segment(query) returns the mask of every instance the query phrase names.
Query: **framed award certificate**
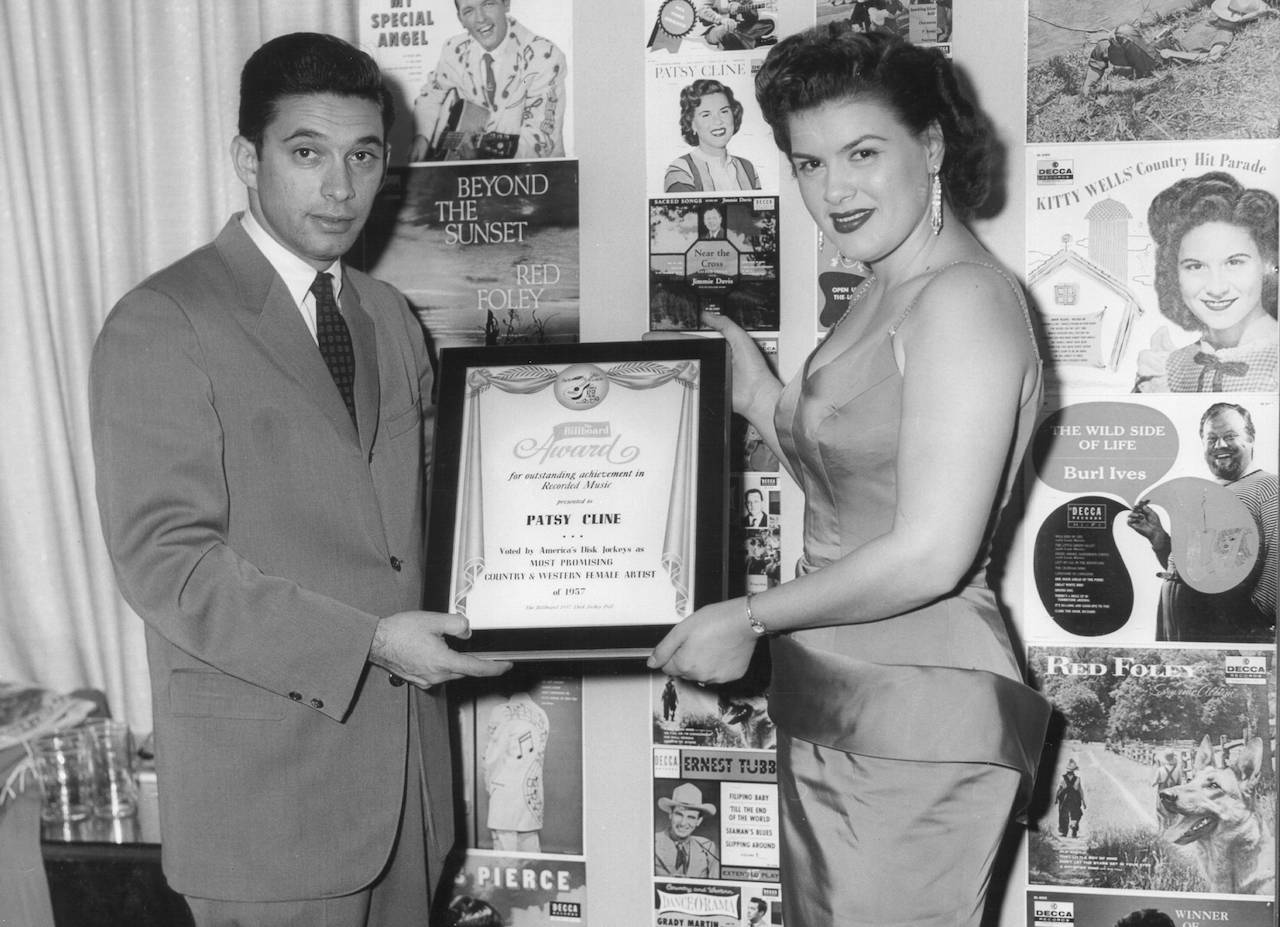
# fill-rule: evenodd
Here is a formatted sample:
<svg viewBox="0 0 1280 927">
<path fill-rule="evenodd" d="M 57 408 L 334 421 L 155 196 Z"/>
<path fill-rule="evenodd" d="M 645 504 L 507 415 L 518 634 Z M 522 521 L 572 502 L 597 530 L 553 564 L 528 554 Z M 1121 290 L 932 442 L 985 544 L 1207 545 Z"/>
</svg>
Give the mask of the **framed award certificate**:
<svg viewBox="0 0 1280 927">
<path fill-rule="evenodd" d="M 427 561 L 427 608 L 463 614 L 473 633 L 459 648 L 514 660 L 644 656 L 676 622 L 701 605 L 724 598 L 726 569 L 728 392 L 726 344 L 720 339 L 689 338 L 663 341 L 450 348 L 442 350 Z"/>
</svg>

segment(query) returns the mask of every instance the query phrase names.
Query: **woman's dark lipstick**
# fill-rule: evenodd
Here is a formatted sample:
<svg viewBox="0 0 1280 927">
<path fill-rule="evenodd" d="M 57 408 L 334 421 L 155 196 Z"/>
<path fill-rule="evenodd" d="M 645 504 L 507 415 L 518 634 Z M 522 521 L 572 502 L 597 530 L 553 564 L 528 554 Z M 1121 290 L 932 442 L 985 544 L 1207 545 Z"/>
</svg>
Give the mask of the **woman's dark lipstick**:
<svg viewBox="0 0 1280 927">
<path fill-rule="evenodd" d="M 834 230 L 841 234 L 847 234 L 857 230 L 872 216 L 874 209 L 860 209 L 840 214 L 830 214 Z"/>
</svg>

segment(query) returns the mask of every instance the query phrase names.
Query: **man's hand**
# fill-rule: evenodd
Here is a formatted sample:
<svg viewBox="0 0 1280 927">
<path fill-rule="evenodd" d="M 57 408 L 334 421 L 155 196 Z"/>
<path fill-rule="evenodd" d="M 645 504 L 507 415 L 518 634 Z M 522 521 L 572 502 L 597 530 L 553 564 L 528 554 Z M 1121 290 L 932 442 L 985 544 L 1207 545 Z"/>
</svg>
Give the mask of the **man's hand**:
<svg viewBox="0 0 1280 927">
<path fill-rule="evenodd" d="M 1150 506 L 1149 502 L 1141 501 L 1130 512 L 1126 519 L 1128 526 L 1145 537 L 1155 545 L 1159 544 L 1168 547 L 1168 536 L 1159 516 Z"/>
<path fill-rule="evenodd" d="M 466 618 L 456 614 L 419 611 L 407 611 L 385 617 L 378 622 L 368 660 L 408 682 L 423 688 L 464 677 L 498 676 L 512 668 L 512 662 L 485 659 L 455 651 L 446 643 L 445 636 L 465 639 L 471 635 Z"/>
<path fill-rule="evenodd" d="M 1171 538 L 1164 527 L 1160 517 L 1144 499 L 1136 505 L 1127 516 L 1126 521 L 1129 527 L 1147 539 L 1150 543 L 1153 551 L 1164 568 L 1171 569 L 1170 560 L 1172 549 Z"/>
</svg>

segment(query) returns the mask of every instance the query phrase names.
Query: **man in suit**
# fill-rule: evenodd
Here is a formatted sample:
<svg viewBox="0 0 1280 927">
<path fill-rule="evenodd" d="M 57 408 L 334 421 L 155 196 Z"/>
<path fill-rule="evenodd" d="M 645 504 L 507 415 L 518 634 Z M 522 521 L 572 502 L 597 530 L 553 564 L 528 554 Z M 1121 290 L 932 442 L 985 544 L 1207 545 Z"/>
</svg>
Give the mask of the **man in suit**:
<svg viewBox="0 0 1280 927">
<path fill-rule="evenodd" d="M 718 879 L 720 875 L 719 847 L 715 841 L 695 833 L 705 816 L 716 815 L 716 805 L 702 800 L 701 792 L 693 783 L 685 782 L 675 787 L 670 797 L 660 797 L 657 802 L 660 811 L 668 815 L 668 824 L 654 835 L 655 875 L 711 879 Z"/>
<path fill-rule="evenodd" d="M 744 495 L 745 507 L 743 522 L 745 527 L 759 528 L 768 527 L 768 513 L 766 509 L 763 492 L 759 489 L 753 487 L 746 490 Z"/>
<path fill-rule="evenodd" d="M 454 0 L 456 14 L 465 32 L 448 39 L 441 48 L 436 66 L 414 103 L 416 134 L 410 154 L 410 161 L 461 159 L 534 159 L 565 156 L 563 133 L 566 108 L 567 65 L 565 55 L 552 41 L 531 31 L 510 15 L 510 0 Z M 468 104 L 475 116 L 461 119 L 458 126 L 470 125 L 471 131 L 458 131 L 449 150 L 439 150 L 437 128 L 447 124 L 453 106 Z"/>
<path fill-rule="evenodd" d="M 726 235 L 723 213 L 719 207 L 709 206 L 701 213 L 702 227 L 699 240 L 711 240 L 724 239 Z"/>
<path fill-rule="evenodd" d="M 419 610 L 423 593 L 425 437 L 431 373 L 423 334 L 401 294 L 340 262 L 363 227 L 386 168 L 392 101 L 371 58 L 332 36 L 298 33 L 271 40 L 251 56 L 241 74 L 239 133 L 230 146 L 234 168 L 247 189 L 249 210 L 231 218 L 216 240 L 149 278 L 119 301 L 97 339 L 91 367 L 91 413 L 99 506 L 104 533 L 123 595 L 145 621 L 154 711 L 164 868 L 170 884 L 187 897 L 197 924 L 425 924 L 430 890 L 452 840 L 452 784 L 445 701 L 436 685 L 456 677 L 500 674 L 510 665 L 452 651 L 445 638 L 469 633 L 464 618 Z"/>
</svg>

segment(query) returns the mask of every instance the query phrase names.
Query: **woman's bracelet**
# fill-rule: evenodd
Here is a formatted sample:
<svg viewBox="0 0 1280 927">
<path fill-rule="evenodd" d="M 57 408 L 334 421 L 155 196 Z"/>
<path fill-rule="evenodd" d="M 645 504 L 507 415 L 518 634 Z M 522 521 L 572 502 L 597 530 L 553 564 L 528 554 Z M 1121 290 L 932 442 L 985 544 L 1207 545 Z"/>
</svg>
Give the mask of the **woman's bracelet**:
<svg viewBox="0 0 1280 927">
<path fill-rule="evenodd" d="M 746 595 L 745 601 L 746 617 L 752 630 L 756 635 L 763 636 L 769 633 L 765 625 L 758 619 L 754 616 L 752 608 L 752 600 L 757 593 L 751 592 Z"/>
</svg>

